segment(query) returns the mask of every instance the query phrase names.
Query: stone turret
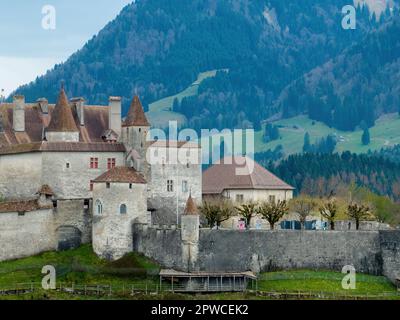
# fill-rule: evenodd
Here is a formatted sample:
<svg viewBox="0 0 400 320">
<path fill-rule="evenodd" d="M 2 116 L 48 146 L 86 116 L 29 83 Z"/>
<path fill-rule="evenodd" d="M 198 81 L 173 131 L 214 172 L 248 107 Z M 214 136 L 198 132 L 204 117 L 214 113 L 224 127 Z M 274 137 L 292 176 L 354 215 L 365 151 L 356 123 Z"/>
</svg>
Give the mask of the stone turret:
<svg viewBox="0 0 400 320">
<path fill-rule="evenodd" d="M 132 225 L 135 223 L 143 223 L 147 222 L 147 183 L 143 176 L 134 169 L 126 167 L 116 167 L 103 174 L 93 181 L 93 232 L 92 236 L 93 248 L 96 254 L 108 260 L 115 260 L 120 258 L 133 250 L 133 242 Z"/>
<path fill-rule="evenodd" d="M 79 131 L 75 122 L 70 105 L 69 104 L 68 99 L 63 87 L 62 87 L 55 107 L 51 115 L 51 119 L 49 125 L 46 130 L 46 137 L 47 141 L 66 142 L 79 142 Z"/>
<path fill-rule="evenodd" d="M 142 105 L 138 96 L 135 96 L 131 104 L 129 111 L 125 120 L 122 126 L 122 141 L 125 145 L 128 151 L 134 149 L 139 152 L 142 159 L 145 159 L 146 151 L 146 140 L 150 127 L 150 125 L 147 119 Z"/>
<path fill-rule="evenodd" d="M 185 266 L 187 266 L 187 272 L 196 271 L 196 264 L 198 256 L 199 231 L 200 223 L 200 219 L 198 209 L 191 195 L 190 195 L 187 201 L 186 207 L 184 213 L 181 217 L 181 229 L 182 251 L 182 259 Z"/>
<path fill-rule="evenodd" d="M 16 132 L 24 132 L 25 130 L 25 97 L 21 95 L 15 95 L 13 98 L 14 107 L 13 110 L 13 130 Z"/>
</svg>

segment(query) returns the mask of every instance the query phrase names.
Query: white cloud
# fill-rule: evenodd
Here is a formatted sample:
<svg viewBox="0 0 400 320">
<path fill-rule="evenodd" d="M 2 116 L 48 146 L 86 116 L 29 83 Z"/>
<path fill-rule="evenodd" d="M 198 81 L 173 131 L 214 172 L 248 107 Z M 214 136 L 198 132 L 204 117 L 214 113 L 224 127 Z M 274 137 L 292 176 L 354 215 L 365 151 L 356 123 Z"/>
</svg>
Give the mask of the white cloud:
<svg viewBox="0 0 400 320">
<path fill-rule="evenodd" d="M 48 58 L 12 57 L 0 56 L 0 89 L 5 89 L 5 95 L 8 95 L 19 86 L 30 82 L 31 81 L 35 80 L 37 76 L 43 75 L 48 70 L 52 68 L 55 64 L 60 62 L 53 58 Z"/>
</svg>

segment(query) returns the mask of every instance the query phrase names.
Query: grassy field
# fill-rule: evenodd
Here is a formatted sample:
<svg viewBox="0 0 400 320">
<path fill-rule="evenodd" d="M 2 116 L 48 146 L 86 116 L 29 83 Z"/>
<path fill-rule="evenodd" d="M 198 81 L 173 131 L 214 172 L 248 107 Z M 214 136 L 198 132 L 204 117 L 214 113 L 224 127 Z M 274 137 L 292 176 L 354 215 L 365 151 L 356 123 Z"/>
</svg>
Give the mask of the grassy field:
<svg viewBox="0 0 400 320">
<path fill-rule="evenodd" d="M 215 77 L 218 70 L 213 70 L 205 72 L 199 74 L 197 80 L 193 83 L 187 88 L 183 91 L 175 95 L 164 98 L 153 103 L 149 105 L 149 112 L 146 114 L 149 120 L 153 127 L 164 128 L 168 126 L 168 121 L 174 120 L 178 121 L 178 126 L 182 126 L 186 124 L 187 120 L 186 117 L 181 114 L 173 112 L 172 108 L 174 100 L 178 99 L 180 102 L 183 98 L 197 95 L 199 86 L 203 80 L 211 77 Z"/>
<path fill-rule="evenodd" d="M 148 259 L 136 254 L 131 254 L 118 261 L 111 263 L 100 259 L 94 254 L 90 245 L 85 245 L 75 250 L 60 252 L 48 252 L 35 256 L 18 260 L 0 263 L 0 288 L 11 287 L 18 284 L 36 283 L 40 283 L 43 276 L 41 273 L 42 267 L 46 265 L 51 265 L 55 267 L 57 272 L 57 282 L 68 284 L 97 284 L 112 285 L 116 286 L 129 283 L 130 284 L 141 283 L 145 280 L 150 282 L 158 279 L 153 276 L 158 273 L 159 267 L 154 263 Z"/>
<path fill-rule="evenodd" d="M 341 284 L 342 280 L 345 275 L 341 273 L 329 271 L 319 271 L 297 270 L 295 271 L 286 271 L 266 273 L 260 275 L 260 279 L 258 283 L 258 289 L 261 291 L 285 293 L 283 292 L 293 292 L 316 293 L 325 292 L 329 294 L 341 296 L 370 296 L 386 294 L 388 299 L 400 299 L 400 297 L 395 286 L 390 281 L 384 277 L 359 274 L 356 277 L 356 289 L 352 290 L 347 290 L 343 289 Z"/>
<path fill-rule="evenodd" d="M 29 293 L 5 295 L 0 295 L 0 300 L 9 299 L 41 299 L 50 300 L 61 299 L 84 300 L 140 299 L 153 300 L 195 300 L 199 299 L 212 300 L 263 299 L 274 298 L 270 294 L 289 294 L 289 296 L 282 296 L 278 299 L 289 299 L 291 294 L 298 300 L 297 293 L 314 294 L 324 292 L 329 298 L 369 298 L 375 298 L 379 295 L 386 294 L 380 299 L 400 299 L 395 287 L 384 277 L 364 275 L 357 275 L 356 290 L 342 290 L 341 283 L 344 275 L 338 272 L 301 270 L 264 273 L 260 275 L 258 283 L 258 294 L 250 290 L 256 289 L 253 284 L 249 286 L 249 292 L 244 293 L 196 294 L 175 294 L 168 292 L 158 292 L 158 277 L 159 265 L 144 257 L 136 254 L 130 254 L 119 260 L 111 263 L 98 258 L 93 252 L 91 246 L 85 245 L 78 249 L 64 252 L 48 252 L 32 257 L 0 263 L 0 290 L 19 288 L 34 284 L 35 290 Z M 44 265 L 52 265 L 56 267 L 57 273 L 57 288 L 75 288 L 75 293 L 61 291 L 45 291 L 39 288 L 42 278 L 41 270 Z M 103 294 L 97 296 L 85 288 L 110 286 L 112 291 L 105 290 Z"/>
<path fill-rule="evenodd" d="M 367 146 L 363 146 L 361 142 L 362 130 L 358 130 L 353 132 L 346 132 L 330 128 L 321 122 L 311 120 L 306 116 L 300 116 L 273 122 L 280 127 L 281 139 L 268 143 L 264 143 L 262 137 L 263 133 L 261 131 L 256 133 L 255 144 L 257 152 L 265 151 L 269 149 L 273 149 L 278 145 L 282 145 L 287 155 L 302 152 L 305 132 L 309 132 L 312 144 L 319 139 L 325 137 L 329 134 L 335 134 L 339 140 L 336 150 L 339 152 L 348 150 L 355 153 L 365 153 L 369 150 L 379 150 L 384 147 L 400 144 L 400 135 L 399 131 L 400 125 L 400 118 L 397 114 L 389 114 L 385 115 L 376 121 L 376 125 L 370 129 L 371 143 Z"/>
</svg>

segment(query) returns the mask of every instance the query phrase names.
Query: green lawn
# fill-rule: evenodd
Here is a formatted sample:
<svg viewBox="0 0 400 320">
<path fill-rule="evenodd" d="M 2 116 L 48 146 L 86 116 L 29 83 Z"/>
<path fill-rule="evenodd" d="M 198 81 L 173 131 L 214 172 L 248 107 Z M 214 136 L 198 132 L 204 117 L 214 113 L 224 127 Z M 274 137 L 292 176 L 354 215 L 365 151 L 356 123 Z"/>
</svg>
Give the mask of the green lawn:
<svg viewBox="0 0 400 320">
<path fill-rule="evenodd" d="M 376 295 L 387 294 L 389 298 L 395 298 L 400 299 L 396 288 L 389 280 L 382 276 L 375 276 L 360 274 L 356 274 L 356 289 L 352 290 L 347 290 L 343 289 L 341 284 L 342 280 L 345 275 L 339 272 L 325 271 L 295 270 L 297 271 L 284 271 L 267 273 L 261 274 L 258 283 L 258 290 L 270 292 L 291 292 L 318 293 L 322 292 L 337 295 L 344 296 L 348 295 L 353 296 L 372 296 Z"/>
</svg>

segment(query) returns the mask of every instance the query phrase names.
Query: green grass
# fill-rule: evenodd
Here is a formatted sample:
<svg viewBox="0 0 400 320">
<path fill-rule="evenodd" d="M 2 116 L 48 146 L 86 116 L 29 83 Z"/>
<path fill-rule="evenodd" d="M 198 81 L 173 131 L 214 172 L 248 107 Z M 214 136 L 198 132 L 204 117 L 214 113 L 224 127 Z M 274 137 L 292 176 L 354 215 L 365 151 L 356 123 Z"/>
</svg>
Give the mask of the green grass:
<svg viewBox="0 0 400 320">
<path fill-rule="evenodd" d="M 311 120 L 306 116 L 299 116 L 274 122 L 274 124 L 280 126 L 281 139 L 264 144 L 262 131 L 256 132 L 255 142 L 256 152 L 261 152 L 269 149 L 273 149 L 278 145 L 283 145 L 286 155 L 302 152 L 305 132 L 308 132 L 311 137 L 311 142 L 314 143 L 319 139 L 325 137 L 329 134 L 336 134 L 339 139 L 336 151 L 340 152 L 348 150 L 355 153 L 365 153 L 369 150 L 379 150 L 384 147 L 400 144 L 400 136 L 399 132 L 400 124 L 400 117 L 396 114 L 387 114 L 378 119 L 375 126 L 370 129 L 371 143 L 367 146 L 363 146 L 361 142 L 362 130 L 357 130 L 353 132 L 346 132 L 331 128 L 321 122 Z"/>
<path fill-rule="evenodd" d="M 85 245 L 75 250 L 60 252 L 48 252 L 32 257 L 0 263 L 0 287 L 11 287 L 16 284 L 36 283 L 40 283 L 43 276 L 41 273 L 42 267 L 46 265 L 51 265 L 55 267 L 57 272 L 57 281 L 62 283 L 92 284 L 103 284 L 120 285 L 128 283 L 143 282 L 144 279 L 150 281 L 157 281 L 154 277 L 146 275 L 155 273 L 159 269 L 158 265 L 146 258 L 137 254 L 130 254 L 118 261 L 110 263 L 97 257 L 94 253 L 90 245 Z"/>
<path fill-rule="evenodd" d="M 295 270 L 297 271 L 284 271 L 267 273 L 261 274 L 258 283 L 258 289 L 262 291 L 273 292 L 291 292 L 318 293 L 323 292 L 345 296 L 368 296 L 379 295 L 384 293 L 389 295 L 388 298 L 395 298 L 400 299 L 396 288 L 389 280 L 382 276 L 376 276 L 361 274 L 357 274 L 356 279 L 356 289 L 352 290 L 347 290 L 343 289 L 341 284 L 342 280 L 345 275 L 339 272 L 323 271 Z"/>
<path fill-rule="evenodd" d="M 262 292 L 279 293 L 327 293 L 336 297 L 372 297 L 386 293 L 385 299 L 400 299 L 398 292 L 394 285 L 384 277 L 357 274 L 356 290 L 342 290 L 341 283 L 344 275 L 340 272 L 300 270 L 273 272 L 260 274 L 257 289 L 262 293 L 258 295 L 254 292 L 206 294 L 202 295 L 174 294 L 169 292 L 155 293 L 159 280 L 157 275 L 159 267 L 156 263 L 140 255 L 132 253 L 115 262 L 108 262 L 97 257 L 93 252 L 91 246 L 85 245 L 78 249 L 64 252 L 48 252 L 35 256 L 18 260 L 0 263 L 0 289 L 11 289 L 18 288 L 17 284 L 28 284 L 35 283 L 35 292 L 17 295 L 0 296 L 0 300 L 10 299 L 15 300 L 24 300 L 28 299 L 41 300 L 111 300 L 115 299 L 124 300 L 196 300 L 200 299 L 209 300 L 241 300 L 272 299 Z M 73 283 L 75 289 L 81 289 L 85 286 L 96 285 L 112 286 L 112 295 L 105 289 L 104 294 L 99 296 L 91 294 L 85 295 L 81 293 L 74 294 L 57 291 L 46 291 L 39 289 L 42 278 L 41 270 L 44 265 L 52 265 L 56 267 L 57 273 L 57 287 L 61 286 L 71 288 Z M 146 295 L 143 291 L 143 284 L 149 285 L 150 294 Z M 139 289 L 141 287 L 142 292 L 134 291 L 135 295 L 131 295 L 131 287 Z M 256 289 L 251 284 L 248 289 Z"/>
<path fill-rule="evenodd" d="M 176 98 L 181 102 L 183 98 L 197 95 L 199 86 L 203 80 L 211 77 L 215 77 L 218 70 L 213 70 L 205 72 L 199 74 L 197 80 L 193 83 L 187 88 L 181 92 L 175 95 L 164 98 L 153 103 L 149 105 L 149 112 L 146 114 L 149 120 L 153 127 L 162 128 L 168 127 L 168 121 L 178 121 L 178 126 L 182 126 L 186 125 L 187 121 L 186 117 L 183 115 L 172 111 L 173 103 Z"/>
</svg>

